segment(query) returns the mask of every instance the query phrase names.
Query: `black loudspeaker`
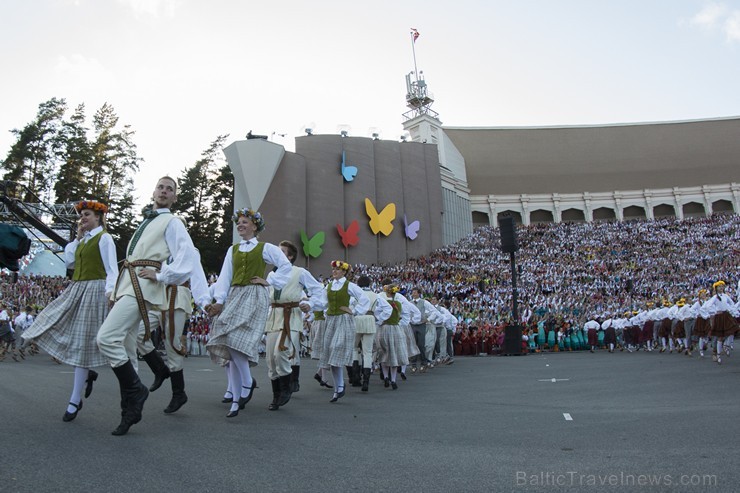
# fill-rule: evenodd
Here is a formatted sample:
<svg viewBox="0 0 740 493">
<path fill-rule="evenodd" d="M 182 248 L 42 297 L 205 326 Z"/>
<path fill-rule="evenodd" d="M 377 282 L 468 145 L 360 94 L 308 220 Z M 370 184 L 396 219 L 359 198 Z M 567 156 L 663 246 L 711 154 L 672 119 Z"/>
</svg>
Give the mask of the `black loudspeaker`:
<svg viewBox="0 0 740 493">
<path fill-rule="evenodd" d="M 15 272 L 19 271 L 19 264 L 18 260 L 29 253 L 31 241 L 26 235 L 24 231 L 19 227 L 6 224 L 0 224 L 0 266 Z"/>
<path fill-rule="evenodd" d="M 500 217 L 499 223 L 501 239 L 501 250 L 505 253 L 513 253 L 517 251 L 518 247 L 516 238 L 514 217 Z"/>
<path fill-rule="evenodd" d="M 504 338 L 504 342 L 503 355 L 522 355 L 522 327 L 518 325 L 514 326 L 509 326 L 505 327 Z"/>
</svg>

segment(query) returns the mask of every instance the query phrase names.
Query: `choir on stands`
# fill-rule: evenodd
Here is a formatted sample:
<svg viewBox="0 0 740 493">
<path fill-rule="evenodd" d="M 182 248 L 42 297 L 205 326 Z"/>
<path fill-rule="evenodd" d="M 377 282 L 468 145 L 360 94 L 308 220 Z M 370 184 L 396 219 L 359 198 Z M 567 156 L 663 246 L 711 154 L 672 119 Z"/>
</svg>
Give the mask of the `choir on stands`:
<svg viewBox="0 0 740 493">
<path fill-rule="evenodd" d="M 316 361 L 314 380 L 333 392 L 329 402 L 336 403 L 354 386 L 368 393 L 372 375 L 378 375 L 383 387 L 394 391 L 409 374 L 427 373 L 433 368 L 452 363 L 457 356 L 500 354 L 507 326 L 518 324 L 523 328 L 522 347 L 528 353 L 590 351 L 631 353 L 641 351 L 705 357 L 719 364 L 732 353 L 740 315 L 740 276 L 737 271 L 740 239 L 740 215 L 718 215 L 680 220 L 673 218 L 627 222 L 536 224 L 518 228 L 517 272 L 511 273 L 508 256 L 500 252 L 498 230 L 484 226 L 462 241 L 424 256 L 394 265 L 350 265 L 341 260 L 331 261 L 332 278 L 316 280 L 309 272 L 293 265 L 297 250 L 289 241 L 274 246 L 257 240 L 265 222 L 260 213 L 243 208 L 234 218 L 243 240 L 228 250 L 221 273 L 208 278 L 207 302 L 198 300 L 182 329 L 183 354 L 210 357 L 225 368 L 228 384 L 223 401 L 232 405 L 227 417 L 234 417 L 243 409 L 257 386 L 250 369 L 265 358 L 274 395 L 269 410 L 280 410 L 300 388 L 298 377 L 302 359 Z M 69 281 L 61 278 L 1 276 L 0 313 L 1 359 L 10 353 L 17 361 L 26 356 L 18 337 L 40 311 L 68 288 Z M 517 276 L 519 312 L 517 321 L 512 318 L 512 275 Z M 146 396 L 140 391 L 136 411 L 138 418 Z M 262 274 L 266 265 L 280 267 L 268 276 Z M 123 428 L 123 434 L 137 420 L 131 419 Z M 70 412 L 81 409 L 81 399 Z"/>
</svg>

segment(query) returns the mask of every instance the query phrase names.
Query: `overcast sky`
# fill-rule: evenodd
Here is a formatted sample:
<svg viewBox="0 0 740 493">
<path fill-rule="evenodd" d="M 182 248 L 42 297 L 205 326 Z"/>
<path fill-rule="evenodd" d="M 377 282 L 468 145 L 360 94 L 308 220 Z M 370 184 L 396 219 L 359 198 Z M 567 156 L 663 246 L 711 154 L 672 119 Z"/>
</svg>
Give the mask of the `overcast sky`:
<svg viewBox="0 0 740 493">
<path fill-rule="evenodd" d="M 139 197 L 148 197 L 158 176 L 167 173 L 179 176 L 219 134 L 230 134 L 229 142 L 243 138 L 250 129 L 294 150 L 293 140 L 310 123 L 317 133 L 338 133 L 338 125 L 349 125 L 352 136 L 370 136 L 370 127 L 379 127 L 382 138 L 397 140 L 403 132 L 401 114 L 405 112 L 405 75 L 414 69 L 409 28 L 417 28 L 420 35 L 415 45 L 418 68 L 423 71 L 444 126 L 525 126 L 599 124 L 715 118 L 740 115 L 740 1 L 670 0 L 379 0 L 375 1 L 183 0 L 3 0 L 0 4 L 0 101 L 0 158 L 5 156 L 14 139 L 9 130 L 22 127 L 33 119 L 40 103 L 54 97 L 67 99 L 70 109 L 84 102 L 89 118 L 105 101 L 113 105 L 123 124 L 131 124 L 140 156 L 145 160 L 136 182 Z"/>
</svg>

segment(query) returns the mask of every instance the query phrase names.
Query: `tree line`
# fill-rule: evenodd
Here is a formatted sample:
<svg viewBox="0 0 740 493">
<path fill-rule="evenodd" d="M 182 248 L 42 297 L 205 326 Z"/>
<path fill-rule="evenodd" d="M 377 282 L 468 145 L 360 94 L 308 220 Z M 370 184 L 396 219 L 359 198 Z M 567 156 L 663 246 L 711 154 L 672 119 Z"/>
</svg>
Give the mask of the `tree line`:
<svg viewBox="0 0 740 493">
<path fill-rule="evenodd" d="M 16 138 L 3 161 L 3 180 L 13 181 L 25 186 L 30 193 L 18 199 L 28 202 L 36 202 L 35 195 L 48 203 L 70 203 L 85 199 L 100 200 L 109 206 L 107 229 L 117 242 L 119 259 L 123 257 L 124 249 L 140 222 L 142 211 L 138 209 L 134 195 L 134 177 L 145 160 L 138 155 L 134 140 L 135 132 L 129 124 L 120 124 L 119 117 L 112 105 L 105 103 L 94 113 L 89 123 L 84 103 L 78 105 L 70 112 L 66 99 L 53 98 L 40 104 L 35 118 L 21 128 L 10 130 Z M 201 154 L 199 158 L 178 177 L 178 201 L 175 206 L 179 215 L 185 219 L 195 246 L 200 250 L 202 262 L 207 272 L 217 272 L 220 268 L 221 260 L 232 239 L 233 189 L 233 176 L 221 152 L 228 135 L 219 135 Z"/>
</svg>

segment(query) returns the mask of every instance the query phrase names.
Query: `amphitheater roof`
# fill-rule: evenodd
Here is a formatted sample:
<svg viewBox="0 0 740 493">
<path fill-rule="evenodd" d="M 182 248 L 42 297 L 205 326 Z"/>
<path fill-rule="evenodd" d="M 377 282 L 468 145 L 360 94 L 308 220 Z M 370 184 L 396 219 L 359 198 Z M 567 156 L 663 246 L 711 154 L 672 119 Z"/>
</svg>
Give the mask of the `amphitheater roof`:
<svg viewBox="0 0 740 493">
<path fill-rule="evenodd" d="M 465 159 L 467 179 L 471 195 L 602 192 L 651 188 L 668 188 L 740 182 L 740 117 L 695 120 L 599 125 L 532 127 L 442 127 L 445 133 Z"/>
</svg>

